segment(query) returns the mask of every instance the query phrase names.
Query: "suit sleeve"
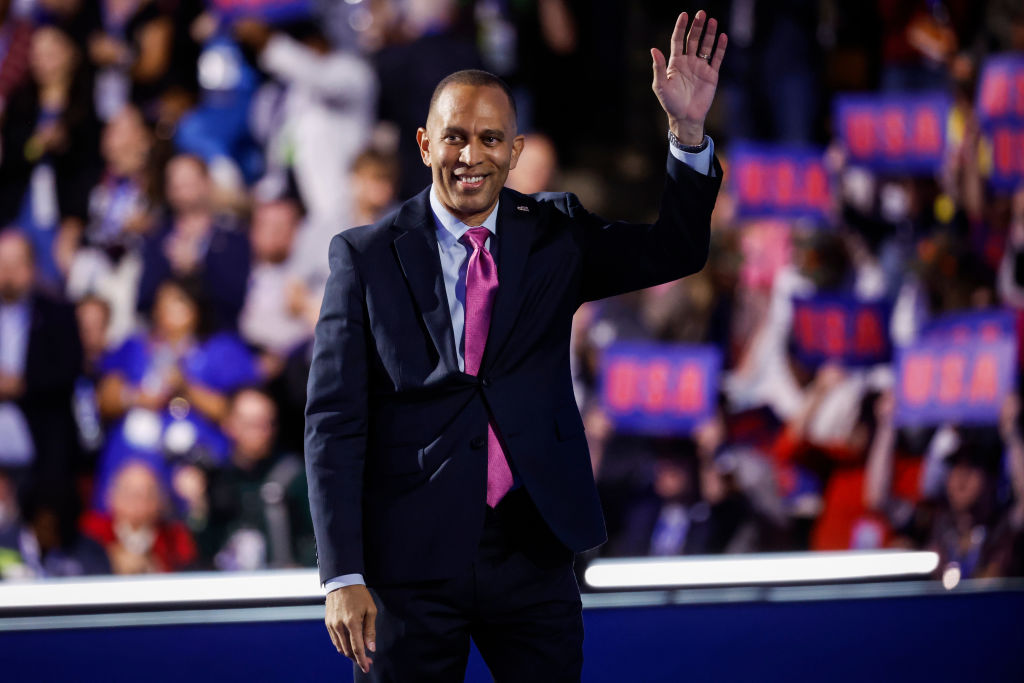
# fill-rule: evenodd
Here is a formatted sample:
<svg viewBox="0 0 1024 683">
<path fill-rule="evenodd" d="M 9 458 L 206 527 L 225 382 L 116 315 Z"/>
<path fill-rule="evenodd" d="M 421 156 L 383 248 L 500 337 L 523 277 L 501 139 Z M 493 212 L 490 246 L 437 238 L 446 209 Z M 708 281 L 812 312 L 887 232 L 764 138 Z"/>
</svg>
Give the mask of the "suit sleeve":
<svg viewBox="0 0 1024 683">
<path fill-rule="evenodd" d="M 339 575 L 363 573 L 362 506 L 362 488 L 368 414 L 367 348 L 366 336 L 367 326 L 362 282 L 351 246 L 340 234 L 332 239 L 329 251 L 330 272 L 315 333 L 305 412 L 305 459 L 311 515 L 313 521 L 321 583 Z"/>
<path fill-rule="evenodd" d="M 667 173 L 658 218 L 653 224 L 637 224 L 620 221 L 610 222 L 585 210 L 574 195 L 567 195 L 568 214 L 580 228 L 583 267 L 581 301 L 591 301 L 665 283 L 699 271 L 707 261 L 710 239 L 710 217 L 724 175 L 717 159 L 713 159 L 713 177 L 699 172 L 669 154 L 667 164 Z"/>
</svg>

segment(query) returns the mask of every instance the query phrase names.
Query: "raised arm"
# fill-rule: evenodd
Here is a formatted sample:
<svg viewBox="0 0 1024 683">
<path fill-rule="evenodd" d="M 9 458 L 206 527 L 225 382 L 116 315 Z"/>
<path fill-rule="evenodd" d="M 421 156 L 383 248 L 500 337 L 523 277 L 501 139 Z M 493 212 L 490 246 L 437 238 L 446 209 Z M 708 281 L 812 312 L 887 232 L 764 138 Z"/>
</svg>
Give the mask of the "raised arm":
<svg viewBox="0 0 1024 683">
<path fill-rule="evenodd" d="M 713 100 L 727 39 L 723 33 L 715 46 L 717 22 L 699 11 L 686 35 L 688 16 L 685 12 L 678 17 L 671 41 L 671 54 L 667 63 L 661 50 L 652 49 L 654 76 L 652 87 L 667 115 L 670 133 L 674 136 L 658 218 L 654 224 L 637 224 L 620 221 L 611 222 L 586 211 L 572 195 L 566 197 L 564 210 L 580 226 L 583 255 L 583 277 L 581 301 L 590 301 L 668 282 L 699 271 L 706 262 L 710 239 L 710 218 L 722 180 L 722 169 L 712 159 L 703 162 L 711 171 L 697 169 L 679 157 L 700 150 L 710 157 L 710 142 L 703 133 L 704 120 Z"/>
<path fill-rule="evenodd" d="M 685 11 L 679 15 L 670 41 L 671 53 L 667 62 L 663 53 L 657 48 L 651 48 L 654 76 L 652 87 L 668 117 L 669 130 L 683 145 L 692 146 L 700 145 L 704 138 L 704 122 L 716 92 L 719 72 L 727 46 L 727 35 L 722 32 L 715 47 L 717 20 L 713 18 L 707 19 L 705 11 L 699 10 L 686 34 L 688 16 Z M 706 25 L 707 30 L 701 40 L 701 34 Z"/>
</svg>

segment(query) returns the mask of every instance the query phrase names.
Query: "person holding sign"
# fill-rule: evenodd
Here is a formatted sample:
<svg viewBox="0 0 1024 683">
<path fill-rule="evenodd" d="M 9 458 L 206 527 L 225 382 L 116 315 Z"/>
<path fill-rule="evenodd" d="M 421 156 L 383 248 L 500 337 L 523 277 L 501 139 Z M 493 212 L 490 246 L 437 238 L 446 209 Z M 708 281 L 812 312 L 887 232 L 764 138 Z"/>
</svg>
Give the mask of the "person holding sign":
<svg viewBox="0 0 1024 683">
<path fill-rule="evenodd" d="M 655 224 L 612 223 L 590 213 L 568 193 L 522 194 L 502 188 L 526 141 L 517 131 L 515 103 L 505 83 L 484 71 L 461 71 L 444 78 L 435 90 L 425 126 L 416 132 L 423 162 L 431 168 L 433 184 L 380 222 L 335 235 L 329 249 L 331 270 L 316 331 L 306 407 L 306 462 L 320 576 L 327 590 L 326 625 L 336 648 L 354 661 L 356 681 L 463 680 L 472 637 L 497 681 L 580 681 L 583 632 L 580 595 L 573 571 L 574 554 L 606 542 L 606 530 L 568 367 L 571 315 L 582 303 L 678 279 L 702 268 L 708 253 L 711 215 L 723 174 L 703 125 L 715 94 L 727 40 L 703 11 L 677 18 L 669 58 L 652 49 L 653 89 L 669 119 L 669 156 L 659 216 Z"/>
</svg>

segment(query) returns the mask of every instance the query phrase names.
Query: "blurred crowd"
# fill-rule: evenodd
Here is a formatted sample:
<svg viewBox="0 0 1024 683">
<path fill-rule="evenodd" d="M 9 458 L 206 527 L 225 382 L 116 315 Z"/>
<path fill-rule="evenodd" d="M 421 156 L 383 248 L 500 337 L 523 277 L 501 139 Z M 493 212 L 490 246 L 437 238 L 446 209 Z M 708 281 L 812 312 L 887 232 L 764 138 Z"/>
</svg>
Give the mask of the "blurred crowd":
<svg viewBox="0 0 1024 683">
<path fill-rule="evenodd" d="M 508 184 L 521 191 L 573 190 L 588 208 L 611 218 L 651 219 L 666 153 L 665 123 L 651 92 L 646 47 L 666 44 L 678 9 L 659 2 L 556 0 L 366 0 L 248 3 L 248 14 L 227 0 L 0 0 L 0 424 L 0 578 L 316 566 L 302 454 L 303 411 L 311 342 L 327 272 L 327 243 L 337 231 L 376 220 L 431 182 L 413 141 L 437 80 L 459 68 L 485 68 L 504 77 L 516 92 L 526 149 Z M 797 222 L 738 219 L 728 183 L 713 214 L 712 254 L 704 272 L 680 282 L 582 306 L 574 322 L 572 366 L 611 539 L 597 555 L 651 555 L 889 547 L 930 548 L 962 577 L 1024 574 L 1024 449 L 1018 398 L 1012 395 L 989 426 L 898 427 L 893 420 L 892 368 L 803 367 L 789 352 L 793 296 L 818 292 L 893 301 L 892 341 L 909 344 L 927 320 L 951 311 L 1024 307 L 1024 189 L 1002 194 L 988 190 L 985 140 L 973 109 L 977 77 L 988 55 L 1024 50 L 1024 7 L 1016 0 L 881 0 L 859 3 L 830 0 L 712 0 L 705 7 L 731 38 L 717 101 L 707 125 L 728 173 L 729 144 L 742 139 L 824 146 L 837 183 L 833 225 L 811 229 Z M 620 434 L 600 403 L 602 351 L 624 339 L 717 345 L 726 370 L 715 415 L 686 438 Z M 837 91 L 906 92 L 942 90 L 954 98 L 946 163 L 930 176 L 879 175 L 848 164 L 829 119 L 831 98 Z"/>
</svg>

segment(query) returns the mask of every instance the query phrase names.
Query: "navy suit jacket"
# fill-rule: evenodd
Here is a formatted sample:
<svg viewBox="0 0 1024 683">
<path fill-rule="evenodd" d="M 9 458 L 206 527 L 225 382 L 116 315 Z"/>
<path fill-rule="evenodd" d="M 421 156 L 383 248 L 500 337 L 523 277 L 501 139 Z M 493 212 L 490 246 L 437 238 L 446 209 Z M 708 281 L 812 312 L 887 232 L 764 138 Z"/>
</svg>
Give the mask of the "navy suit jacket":
<svg viewBox="0 0 1024 683">
<path fill-rule="evenodd" d="M 379 223 L 336 234 L 329 247 L 330 273 L 315 334 L 306 408 L 305 448 L 310 500 L 321 583 L 344 574 L 362 573 L 368 586 L 453 577 L 466 569 L 474 558 L 485 520 L 487 420 L 493 419 L 515 472 L 551 530 L 571 551 L 582 552 L 607 540 L 582 421 L 574 399 L 569 366 L 569 338 L 572 314 L 585 302 L 667 282 L 701 270 L 708 256 L 710 216 L 723 175 L 716 158 L 714 178 L 693 170 L 670 155 L 659 217 L 654 224 L 610 222 L 588 212 L 571 193 L 522 194 L 503 188 L 499 203 L 497 261 L 499 284 L 480 372 L 474 377 L 459 370 L 427 188 Z"/>
</svg>

